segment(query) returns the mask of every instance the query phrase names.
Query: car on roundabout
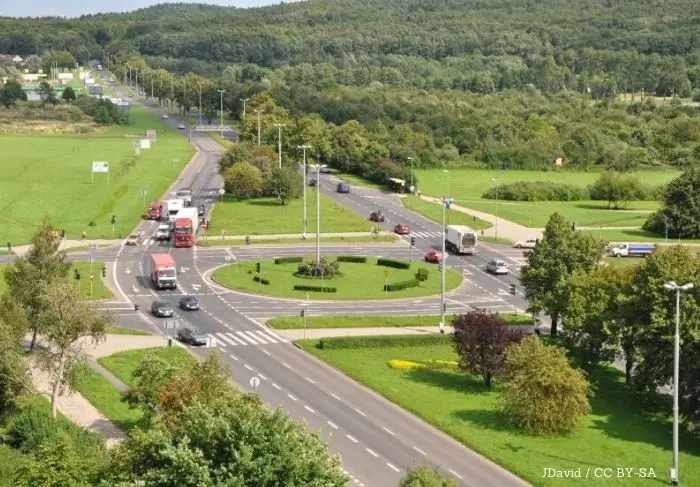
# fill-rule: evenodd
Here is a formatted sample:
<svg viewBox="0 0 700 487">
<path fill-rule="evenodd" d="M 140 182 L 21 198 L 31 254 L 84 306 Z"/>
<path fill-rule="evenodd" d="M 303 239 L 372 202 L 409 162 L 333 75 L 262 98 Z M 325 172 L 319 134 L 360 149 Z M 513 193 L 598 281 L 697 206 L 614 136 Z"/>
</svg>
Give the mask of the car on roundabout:
<svg viewBox="0 0 700 487">
<path fill-rule="evenodd" d="M 509 269 L 507 263 L 502 260 L 498 259 L 491 259 L 487 264 L 486 268 L 487 272 L 497 275 L 505 275 L 509 273 Z"/>
<path fill-rule="evenodd" d="M 437 251 L 431 251 L 424 255 L 424 260 L 429 263 L 434 263 L 438 264 L 442 262 L 442 253 Z"/>
<path fill-rule="evenodd" d="M 186 327 L 178 330 L 177 334 L 177 338 L 180 342 L 185 343 L 192 345 L 207 345 L 207 337 L 198 329 L 194 327 Z"/>
<path fill-rule="evenodd" d="M 410 229 L 407 225 L 401 224 L 397 224 L 394 228 L 394 232 L 397 234 L 402 235 L 406 235 L 410 234 Z"/>
<path fill-rule="evenodd" d="M 375 222 L 384 222 L 385 218 L 381 211 L 375 211 L 370 214 L 369 220 Z"/>
<path fill-rule="evenodd" d="M 200 309 L 198 301 L 196 297 L 192 295 L 187 295 L 180 298 L 179 305 L 182 310 L 189 311 L 196 311 Z"/>
<path fill-rule="evenodd" d="M 522 249 L 531 249 L 535 248 L 538 242 L 538 240 L 533 239 L 529 239 L 527 240 L 521 241 L 517 241 L 514 245 L 515 248 Z"/>
<path fill-rule="evenodd" d="M 125 241 L 125 245 L 134 245 L 134 246 L 138 245 L 142 243 L 144 239 L 144 233 L 140 231 L 139 232 L 135 232 L 129 235 Z"/>
<path fill-rule="evenodd" d="M 166 318 L 173 317 L 174 311 L 172 307 L 169 302 L 161 300 L 157 300 L 152 303 L 151 310 L 153 316 L 161 318 Z"/>
</svg>

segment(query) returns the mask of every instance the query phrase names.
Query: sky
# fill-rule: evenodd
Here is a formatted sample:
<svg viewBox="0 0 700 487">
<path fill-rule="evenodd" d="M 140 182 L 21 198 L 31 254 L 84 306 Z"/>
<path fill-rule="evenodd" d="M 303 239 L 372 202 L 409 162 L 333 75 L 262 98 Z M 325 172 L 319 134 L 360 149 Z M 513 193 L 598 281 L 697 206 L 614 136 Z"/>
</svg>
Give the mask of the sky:
<svg viewBox="0 0 700 487">
<path fill-rule="evenodd" d="M 18 2 L 7 0 L 0 0 L 0 16 L 19 17 L 61 16 L 68 17 L 74 17 L 86 14 L 102 12 L 119 12 L 130 11 L 162 3 L 176 3 L 163 0 L 35 0 L 24 2 Z M 242 8 L 249 7 L 256 7 L 281 3 L 281 0 L 190 0 L 185 3 L 202 3 L 238 7 Z M 284 0 L 288 2 L 297 0 Z"/>
</svg>

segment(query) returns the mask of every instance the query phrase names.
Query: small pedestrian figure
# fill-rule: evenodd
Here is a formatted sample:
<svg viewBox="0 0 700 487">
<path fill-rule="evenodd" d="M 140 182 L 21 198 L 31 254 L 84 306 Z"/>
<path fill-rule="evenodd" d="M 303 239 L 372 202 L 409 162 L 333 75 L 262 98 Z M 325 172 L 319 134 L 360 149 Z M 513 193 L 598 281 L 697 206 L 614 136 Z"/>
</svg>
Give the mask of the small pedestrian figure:
<svg viewBox="0 0 700 487">
<path fill-rule="evenodd" d="M 83 241 L 87 239 L 86 238 L 87 235 L 85 231 L 83 231 L 82 234 L 82 239 Z"/>
<path fill-rule="evenodd" d="M 61 239 L 65 239 L 65 229 L 62 229 L 61 232 L 61 236 L 60 234 Z"/>
</svg>

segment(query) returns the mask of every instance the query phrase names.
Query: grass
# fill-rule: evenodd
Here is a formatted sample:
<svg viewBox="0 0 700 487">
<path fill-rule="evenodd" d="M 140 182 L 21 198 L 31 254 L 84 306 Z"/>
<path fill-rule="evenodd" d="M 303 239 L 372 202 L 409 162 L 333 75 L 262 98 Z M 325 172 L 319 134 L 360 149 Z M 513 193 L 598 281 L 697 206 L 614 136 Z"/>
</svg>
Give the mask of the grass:
<svg viewBox="0 0 700 487">
<path fill-rule="evenodd" d="M 63 250 L 67 253 L 86 253 L 90 250 L 88 246 L 77 246 L 75 247 L 69 247 Z M 109 248 L 111 246 L 109 245 L 98 245 L 97 248 L 98 250 L 101 249 Z"/>
<path fill-rule="evenodd" d="M 623 382 L 622 374 L 612 369 L 601 369 L 592 376 L 598 387 L 592 400 L 592 413 L 584 419 L 582 429 L 569 437 L 537 437 L 525 435 L 508 427 L 500 410 L 498 388 L 486 390 L 480 380 L 452 369 L 396 370 L 388 367 L 387 362 L 392 359 L 415 360 L 457 360 L 450 344 L 425 347 L 329 350 L 316 349 L 317 340 L 297 341 L 304 349 L 343 371 L 349 376 L 370 387 L 385 397 L 426 420 L 464 444 L 539 487 L 579 486 L 581 479 L 562 478 L 548 479 L 542 477 L 543 467 L 562 469 L 582 468 L 584 476 L 588 467 L 654 467 L 657 479 L 628 478 L 605 478 L 605 485 L 620 487 L 652 487 L 665 483 L 671 458 L 671 427 L 668 419 L 644 413 L 637 401 L 632 401 Z M 681 451 L 680 462 L 683 466 L 685 479 L 700 479 L 700 442 L 683 433 L 680 439 Z"/>
<path fill-rule="evenodd" d="M 442 223 L 442 209 L 441 205 L 425 201 L 416 197 L 408 196 L 400 199 L 406 208 L 440 224 Z M 465 225 L 476 230 L 491 228 L 492 224 L 484 220 L 477 218 L 456 210 L 446 210 L 445 215 L 446 223 L 454 225 Z"/>
<path fill-rule="evenodd" d="M 254 273 L 248 273 L 256 267 L 254 262 L 224 266 L 214 272 L 213 279 L 223 286 L 252 293 L 295 298 L 309 298 L 325 300 L 371 300 L 392 299 L 432 295 L 440 293 L 440 275 L 436 266 L 428 266 L 414 263 L 410 269 L 397 269 L 376 265 L 376 260 L 370 257 L 366 264 L 342 262 L 340 266 L 342 276 L 324 280 L 323 285 L 337 288 L 337 293 L 326 293 L 295 291 L 292 285 L 321 285 L 321 279 L 300 278 L 293 275 L 298 269 L 298 263 L 274 264 L 274 260 L 260 260 L 262 278 L 270 281 L 269 285 L 262 285 L 253 280 Z M 418 287 L 384 293 L 383 286 L 385 278 L 384 271 L 388 271 L 387 283 L 393 283 L 413 279 L 418 268 L 430 269 L 428 279 Z M 446 289 L 453 289 L 460 285 L 463 276 L 449 269 L 446 274 Z"/>
<path fill-rule="evenodd" d="M 503 245 L 512 246 L 516 243 L 514 241 L 506 238 L 501 237 L 495 238 L 497 237 L 487 236 L 480 236 L 479 239 L 480 241 L 493 244 L 498 244 Z"/>
<path fill-rule="evenodd" d="M 323 243 L 387 243 L 399 241 L 398 235 L 380 235 L 376 237 L 366 236 L 330 237 L 321 237 L 320 241 Z M 305 240 L 299 238 L 273 239 L 251 239 L 251 246 L 263 244 L 279 244 L 298 245 L 304 243 L 315 243 L 315 237 L 311 236 Z M 239 238 L 222 240 L 220 239 L 200 239 L 196 245 L 199 247 L 236 246 L 245 245 L 245 240 Z"/>
<path fill-rule="evenodd" d="M 288 201 L 285 205 L 280 205 L 275 198 L 260 198 L 249 200 L 239 201 L 229 197 L 224 197 L 224 202 L 215 204 L 211 218 L 215 226 L 214 232 L 218 235 L 223 230 L 229 235 L 301 234 L 303 230 L 303 198 Z M 322 233 L 365 231 L 369 233 L 372 227 L 372 223 L 321 194 L 321 218 L 320 227 Z M 316 227 L 316 189 L 311 187 L 307 195 L 307 212 L 308 232 L 315 231 Z"/>
<path fill-rule="evenodd" d="M 153 334 L 142 330 L 131 328 L 124 327 L 113 325 L 108 325 L 105 330 L 105 333 L 109 334 L 124 335 L 149 336 Z"/>
<path fill-rule="evenodd" d="M 599 230 L 583 230 L 604 241 L 621 242 L 647 242 L 666 243 L 673 244 L 678 243 L 678 239 L 669 238 L 668 240 L 657 234 L 640 229 L 616 230 L 608 230 L 603 229 Z M 679 243 L 686 244 L 700 244 L 700 239 L 682 239 Z"/>
<path fill-rule="evenodd" d="M 44 215 L 50 216 L 56 228 L 65 229 L 67 238 L 80 238 L 81 232 L 86 231 L 89 239 L 112 238 L 111 214 L 117 215 L 116 234 L 126 235 L 140 220 L 145 208 L 141 189 L 145 188 L 148 194 L 146 201 L 160 198 L 194 152 L 187 141 L 145 110 L 132 106 L 132 125 L 107 127 L 93 133 L 55 136 L 47 135 L 22 135 L 0 136 L 0 165 L 3 169 L 0 179 L 0 206 L 3 210 L 0 220 L 0 241 L 18 245 L 28 242 Z M 145 136 L 145 131 L 150 128 L 158 130 L 158 141 L 152 149 L 143 151 L 135 163 L 124 175 L 120 174 L 122 162 L 133 158 L 132 141 Z M 92 161 L 108 161 L 110 165 L 109 185 L 106 174 L 95 174 L 94 184 L 91 183 L 90 169 Z M 179 157 L 181 162 L 175 165 L 172 161 L 172 157 Z"/>
<path fill-rule="evenodd" d="M 93 264 L 93 272 L 95 277 L 93 283 L 93 293 L 91 298 L 90 293 L 90 264 L 81 262 L 71 263 L 71 267 L 69 271 L 68 278 L 71 282 L 75 282 L 73 269 L 77 268 L 80 274 L 81 278 L 79 282 L 81 298 L 99 300 L 112 298 L 114 294 L 103 284 L 101 270 L 103 263 L 94 261 Z M 0 296 L 4 293 L 6 286 L 4 278 L 4 269 L 7 264 L 0 264 Z"/>
<path fill-rule="evenodd" d="M 388 327 L 438 326 L 441 318 L 439 314 L 418 316 L 314 316 L 306 318 L 306 327 L 310 329 L 343 328 Z M 268 320 L 267 324 L 271 327 L 277 329 L 304 329 L 304 318 L 298 317 L 282 317 Z M 504 313 L 503 317 L 510 325 L 532 325 L 532 318 L 527 315 Z"/>
<path fill-rule="evenodd" d="M 113 354 L 109 356 L 98 359 L 98 362 L 123 382 L 128 385 L 133 386 L 132 373 L 142 360 L 147 353 L 153 353 L 170 364 L 175 365 L 187 365 L 193 363 L 196 359 L 190 355 L 187 351 L 180 347 L 176 346 L 172 347 L 165 347 L 130 350 Z"/>
<path fill-rule="evenodd" d="M 643 260 L 643 258 L 639 258 L 631 257 L 624 258 L 604 257 L 603 260 L 604 263 L 613 267 L 625 267 L 634 266 L 640 264 Z"/>
</svg>

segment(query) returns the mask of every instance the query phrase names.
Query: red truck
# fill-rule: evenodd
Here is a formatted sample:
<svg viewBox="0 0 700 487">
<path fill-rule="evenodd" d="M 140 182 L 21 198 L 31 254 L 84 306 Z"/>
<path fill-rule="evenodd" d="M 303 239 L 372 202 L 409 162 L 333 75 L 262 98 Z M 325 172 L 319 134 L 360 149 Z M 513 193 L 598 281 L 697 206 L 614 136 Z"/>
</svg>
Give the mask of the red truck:
<svg viewBox="0 0 700 487">
<path fill-rule="evenodd" d="M 193 247 L 195 244 L 199 221 L 198 213 L 196 208 L 189 207 L 181 209 L 177 214 L 174 224 L 174 247 Z"/>
<path fill-rule="evenodd" d="M 162 206 L 161 201 L 154 201 L 150 203 L 146 213 L 147 218 L 153 220 L 158 220 L 161 218 Z"/>
<path fill-rule="evenodd" d="M 151 276 L 153 284 L 156 289 L 170 288 L 173 289 L 177 288 L 177 273 L 176 264 L 172 256 L 168 254 L 151 254 Z"/>
</svg>

